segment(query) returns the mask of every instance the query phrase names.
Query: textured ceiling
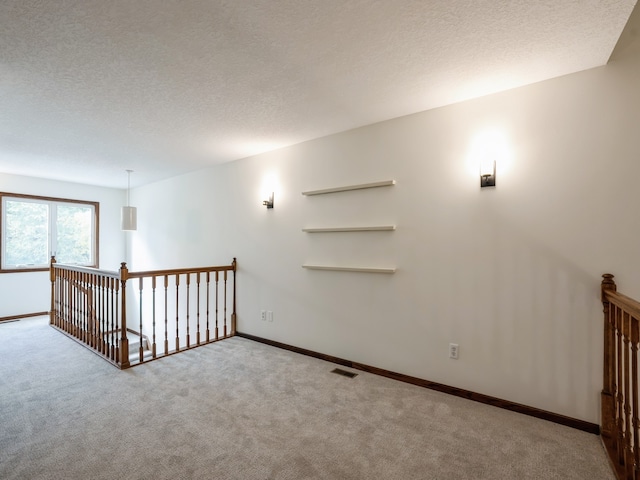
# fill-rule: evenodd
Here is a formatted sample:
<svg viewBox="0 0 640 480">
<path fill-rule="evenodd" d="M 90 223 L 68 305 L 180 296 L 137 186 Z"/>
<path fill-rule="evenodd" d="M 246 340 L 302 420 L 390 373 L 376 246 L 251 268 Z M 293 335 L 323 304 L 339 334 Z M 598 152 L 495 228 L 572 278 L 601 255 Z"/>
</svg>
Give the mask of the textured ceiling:
<svg viewBox="0 0 640 480">
<path fill-rule="evenodd" d="M 345 130 L 606 64 L 637 0 L 127 0 L 1 0 L 0 5 L 0 172 L 27 175 L 121 188 L 126 187 L 126 169 L 133 169 L 132 185 L 138 185 Z"/>
</svg>

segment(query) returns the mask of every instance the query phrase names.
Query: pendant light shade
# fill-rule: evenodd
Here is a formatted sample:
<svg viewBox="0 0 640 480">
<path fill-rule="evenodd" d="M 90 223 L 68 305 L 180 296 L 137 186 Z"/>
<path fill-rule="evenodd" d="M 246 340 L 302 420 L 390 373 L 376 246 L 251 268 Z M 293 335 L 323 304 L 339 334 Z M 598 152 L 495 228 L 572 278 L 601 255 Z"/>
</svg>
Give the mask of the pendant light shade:
<svg viewBox="0 0 640 480">
<path fill-rule="evenodd" d="M 121 210 L 121 229 L 125 231 L 132 231 L 137 230 L 137 211 L 136 207 L 130 207 L 130 175 L 132 172 L 132 170 L 127 170 L 128 177 L 127 200 L 127 206 L 123 206 Z"/>
<path fill-rule="evenodd" d="M 126 206 L 121 207 L 121 230 L 137 230 L 137 211 L 136 207 Z"/>
</svg>

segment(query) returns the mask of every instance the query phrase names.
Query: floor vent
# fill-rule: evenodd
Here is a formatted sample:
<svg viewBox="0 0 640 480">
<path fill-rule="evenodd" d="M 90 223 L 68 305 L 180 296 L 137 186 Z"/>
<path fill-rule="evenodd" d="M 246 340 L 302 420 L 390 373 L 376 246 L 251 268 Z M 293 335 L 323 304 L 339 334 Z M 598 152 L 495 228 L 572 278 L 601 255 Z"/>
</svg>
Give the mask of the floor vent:
<svg viewBox="0 0 640 480">
<path fill-rule="evenodd" d="M 331 373 L 335 373 L 349 378 L 353 378 L 357 376 L 359 374 L 336 368 L 335 369 L 331 371 Z"/>
</svg>

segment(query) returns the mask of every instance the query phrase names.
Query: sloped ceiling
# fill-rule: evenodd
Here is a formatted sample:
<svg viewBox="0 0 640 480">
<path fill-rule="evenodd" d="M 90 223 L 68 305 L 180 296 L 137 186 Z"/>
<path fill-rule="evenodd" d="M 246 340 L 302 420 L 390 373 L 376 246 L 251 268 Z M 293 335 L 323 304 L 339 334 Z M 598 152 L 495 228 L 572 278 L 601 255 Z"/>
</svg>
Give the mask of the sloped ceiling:
<svg viewBox="0 0 640 480">
<path fill-rule="evenodd" d="M 3 0 L 0 4 L 0 172 L 11 173 L 121 188 L 126 187 L 126 169 L 133 169 L 132 185 L 139 185 L 360 126 L 481 96 L 606 64 L 637 0 L 88 0 Z"/>
</svg>

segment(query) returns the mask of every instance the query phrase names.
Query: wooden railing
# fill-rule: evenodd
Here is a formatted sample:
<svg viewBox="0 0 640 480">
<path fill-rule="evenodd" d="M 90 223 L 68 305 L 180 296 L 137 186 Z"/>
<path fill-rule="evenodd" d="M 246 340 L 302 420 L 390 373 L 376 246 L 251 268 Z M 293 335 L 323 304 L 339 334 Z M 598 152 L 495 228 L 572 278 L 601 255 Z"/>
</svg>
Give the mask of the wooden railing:
<svg viewBox="0 0 640 480">
<path fill-rule="evenodd" d="M 50 266 L 51 288 L 50 325 L 77 340 L 110 362 L 122 369 L 151 360 L 233 336 L 236 331 L 236 290 L 235 283 L 236 259 L 231 265 L 154 271 L 129 272 L 124 262 L 118 272 L 59 264 L 52 257 Z"/>
<path fill-rule="evenodd" d="M 640 345 L 639 323 L 640 319 L 640 303 L 618 292 L 612 274 L 604 274 L 602 284 L 602 300 L 604 307 L 604 366 L 603 389 L 601 395 L 602 423 L 601 433 L 603 442 L 619 480 L 640 480 L 640 431 L 638 376 L 638 352 Z"/>
</svg>

